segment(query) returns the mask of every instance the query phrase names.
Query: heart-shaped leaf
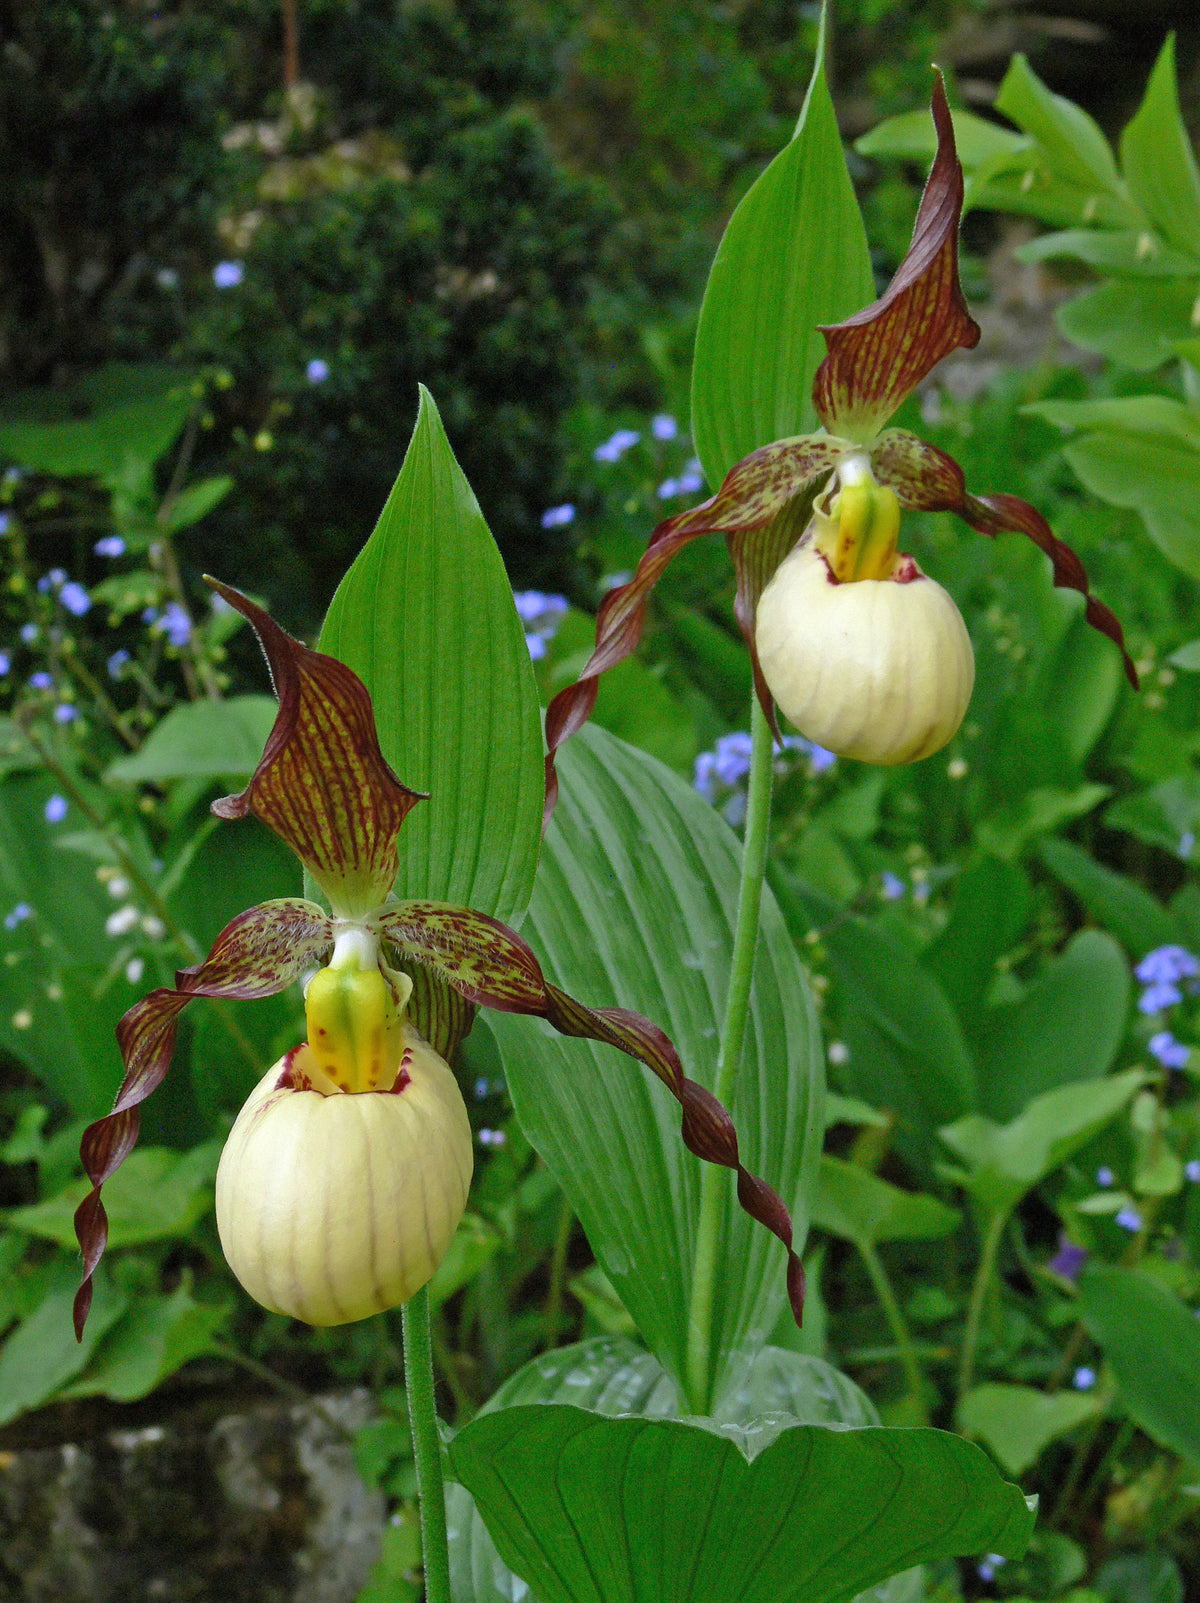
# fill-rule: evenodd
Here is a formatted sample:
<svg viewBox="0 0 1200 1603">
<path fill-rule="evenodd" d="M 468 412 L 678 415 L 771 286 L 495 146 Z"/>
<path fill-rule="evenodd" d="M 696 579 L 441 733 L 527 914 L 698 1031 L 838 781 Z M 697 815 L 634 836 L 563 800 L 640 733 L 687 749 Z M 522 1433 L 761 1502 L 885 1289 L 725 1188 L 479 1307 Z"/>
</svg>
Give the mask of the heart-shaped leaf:
<svg viewBox="0 0 1200 1603">
<path fill-rule="evenodd" d="M 406 821 L 399 839 L 398 895 L 463 903 L 513 925 L 522 918 L 536 871 L 544 787 L 537 692 L 529 652 L 502 561 L 469 485 L 455 459 L 431 396 L 423 388 L 417 422 L 404 463 L 374 532 L 337 589 L 318 646 L 351 666 L 372 694 L 383 755 L 406 785 L 431 795 Z"/>
<path fill-rule="evenodd" d="M 991 1551 L 1012 1557 L 1024 1550 L 1034 1519 L 1018 1488 L 1002 1481 L 982 1451 L 957 1436 L 933 1430 L 851 1429 L 763 1420 L 741 1429 L 697 1421 L 602 1416 L 564 1405 L 514 1406 L 474 1419 L 449 1448 L 453 1472 L 476 1498 L 503 1559 L 547 1603 L 783 1603 L 832 1603 L 926 1559 Z"/>
<path fill-rule="evenodd" d="M 593 726 L 564 747 L 559 804 L 546 843 L 525 932 L 549 980 L 591 1005 L 637 1008 L 671 1035 L 688 1076 L 711 1089 L 729 973 L 739 880 L 739 845 L 731 831 L 696 792 L 654 760 Z M 521 1125 L 570 1198 L 602 1265 L 652 1351 L 677 1379 L 684 1374 L 700 1165 L 682 1147 L 678 1107 L 659 1083 L 608 1048 L 561 1037 L 529 1020 L 494 1014 L 487 1021 L 499 1044 Z M 797 1251 L 803 1238 L 822 1140 L 821 1055 L 815 1014 L 806 980 L 770 893 L 764 899 L 747 1037 L 733 1113 L 745 1166 L 773 1186 L 793 1213 Z M 784 1256 L 776 1240 L 738 1210 L 731 1176 L 726 1199 L 714 1313 L 715 1395 L 772 1330 L 785 1301 Z"/>
</svg>

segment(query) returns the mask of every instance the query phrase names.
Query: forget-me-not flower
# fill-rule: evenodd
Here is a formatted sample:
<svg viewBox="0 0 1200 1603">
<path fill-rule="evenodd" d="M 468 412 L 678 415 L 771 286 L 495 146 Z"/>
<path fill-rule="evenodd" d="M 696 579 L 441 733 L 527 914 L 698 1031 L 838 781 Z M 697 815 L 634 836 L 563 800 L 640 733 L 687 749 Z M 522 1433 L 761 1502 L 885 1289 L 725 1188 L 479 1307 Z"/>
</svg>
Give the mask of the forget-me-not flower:
<svg viewBox="0 0 1200 1603">
<path fill-rule="evenodd" d="M 236 287 L 244 280 L 244 264 L 240 261 L 224 261 L 217 264 L 213 270 L 213 282 L 218 289 L 226 289 Z"/>
</svg>

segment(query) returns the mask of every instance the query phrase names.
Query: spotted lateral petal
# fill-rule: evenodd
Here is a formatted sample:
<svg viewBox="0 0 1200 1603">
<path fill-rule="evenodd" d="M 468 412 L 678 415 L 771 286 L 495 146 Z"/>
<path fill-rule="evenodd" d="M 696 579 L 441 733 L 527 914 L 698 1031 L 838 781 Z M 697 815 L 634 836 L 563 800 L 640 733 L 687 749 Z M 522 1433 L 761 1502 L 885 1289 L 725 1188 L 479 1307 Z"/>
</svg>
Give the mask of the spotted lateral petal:
<svg viewBox="0 0 1200 1603">
<path fill-rule="evenodd" d="M 794 499 L 833 468 L 846 445 L 821 434 L 784 439 L 754 451 L 729 471 L 716 496 L 658 525 L 631 581 L 607 594 L 597 615 L 596 645 L 577 682 L 560 692 L 549 705 L 546 721 L 546 803 L 544 825 L 549 823 L 557 798 L 555 754 L 559 746 L 586 723 L 595 706 L 599 675 L 629 657 L 641 638 L 648 596 L 673 555 L 691 540 L 705 534 L 767 530 Z M 756 600 L 757 594 L 752 583 L 746 592 Z"/>
<path fill-rule="evenodd" d="M 1135 689 L 1139 686 L 1137 672 L 1125 646 L 1122 626 L 1112 611 L 1092 595 L 1083 562 L 1069 546 L 1054 535 L 1043 515 L 1028 503 L 1006 494 L 977 498 L 966 493 L 962 471 L 952 457 L 903 430 L 887 431 L 872 449 L 871 458 L 878 479 L 895 490 L 903 506 L 914 510 L 955 512 L 974 529 L 993 537 L 1003 531 L 1024 533 L 1052 562 L 1054 586 L 1074 589 L 1085 597 L 1085 616 L 1089 624 L 1112 640 L 1121 652 L 1126 675 Z"/>
<path fill-rule="evenodd" d="M 390 905 L 371 921 L 408 963 L 429 965 L 442 980 L 472 1001 L 504 1011 L 543 1017 L 561 1034 L 604 1042 L 637 1059 L 659 1077 L 681 1104 L 683 1140 L 688 1149 L 703 1159 L 735 1170 L 741 1206 L 782 1240 L 788 1252 L 787 1286 L 797 1324 L 802 1316 L 804 1289 L 803 1268 L 792 1248 L 792 1224 L 787 1209 L 773 1189 L 741 1166 L 735 1129 L 727 1111 L 705 1088 L 686 1078 L 673 1044 L 657 1026 L 636 1012 L 619 1009 L 592 1010 L 545 981 L 534 953 L 516 933 L 482 914 L 437 903 L 411 902 Z"/>
<path fill-rule="evenodd" d="M 959 283 L 957 234 L 963 199 L 963 174 L 955 149 L 953 126 L 941 74 L 936 72 L 931 104 L 939 145 L 918 212 L 910 249 L 885 294 L 874 304 L 837 325 L 821 328 L 829 350 L 814 379 L 814 405 L 828 430 L 868 442 L 900 404 L 951 350 L 977 344 L 981 330 L 971 317 Z"/>
<path fill-rule="evenodd" d="M 75 1299 L 74 1316 L 77 1338 L 81 1338 L 92 1299 L 92 1277 L 107 1244 L 107 1219 L 100 1195 L 101 1186 L 115 1173 L 136 1144 L 140 1122 L 139 1106 L 159 1086 L 169 1068 L 175 1045 L 178 1015 L 195 995 L 250 999 L 276 994 L 295 981 L 332 944 L 333 923 L 318 905 L 298 899 L 281 899 L 260 905 L 238 916 L 220 933 L 207 960 L 177 972 L 175 989 L 159 988 L 133 1006 L 117 1024 L 117 1038 L 126 1072 L 111 1113 L 86 1128 L 81 1143 L 81 1160 L 93 1187 L 75 1213 L 75 1228 L 83 1254 L 84 1278 Z"/>
<path fill-rule="evenodd" d="M 358 918 L 383 902 L 398 874 L 397 836 L 408 811 L 425 796 L 404 786 L 381 755 L 369 693 L 353 671 L 335 659 L 307 648 L 285 633 L 265 611 L 236 591 L 210 578 L 207 582 L 253 625 L 267 657 L 280 709 L 260 763 L 244 792 L 215 801 L 212 811 L 224 819 L 242 818 L 249 811 L 273 829 L 298 856 L 341 916 Z"/>
</svg>

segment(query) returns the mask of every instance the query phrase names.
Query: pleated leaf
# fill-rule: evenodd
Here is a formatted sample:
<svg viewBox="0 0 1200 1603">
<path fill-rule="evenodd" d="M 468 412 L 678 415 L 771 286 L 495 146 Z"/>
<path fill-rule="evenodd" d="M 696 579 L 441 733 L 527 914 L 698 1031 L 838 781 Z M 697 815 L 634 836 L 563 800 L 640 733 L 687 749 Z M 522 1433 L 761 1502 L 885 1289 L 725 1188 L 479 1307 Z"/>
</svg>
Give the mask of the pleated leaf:
<svg viewBox="0 0 1200 1603">
<path fill-rule="evenodd" d="M 322 630 L 319 648 L 350 665 L 371 691 L 382 752 L 405 784 L 431 797 L 405 821 L 399 840 L 398 895 L 459 902 L 510 923 L 520 923 L 536 871 L 543 793 L 540 715 L 530 656 L 500 555 L 447 439 L 433 399 L 423 388 L 417 422 L 404 464 L 374 532 L 337 589 Z"/>
<path fill-rule="evenodd" d="M 688 1076 L 711 1089 L 731 960 L 741 847 L 730 830 L 690 787 L 651 758 L 598 729 L 587 728 L 564 751 L 560 803 L 545 841 L 538 883 L 524 931 L 549 980 L 592 1006 L 635 1007 L 671 1035 Z M 489 1014 L 521 1124 L 569 1197 L 606 1272 L 661 1364 L 679 1380 L 683 1372 L 701 1166 L 682 1147 L 679 1108 L 662 1086 L 607 1047 L 559 1037 L 534 1020 Z M 808 986 L 777 908 L 768 892 L 764 903 L 744 1061 L 732 1107 L 744 1164 L 776 1189 L 792 1212 L 797 1252 L 803 1243 L 822 1140 L 822 1076 L 818 1029 Z M 764 1342 L 785 1303 L 785 1254 L 764 1228 L 739 1212 L 730 1178 L 719 1250 L 714 1332 L 718 1393 L 747 1349 Z"/>
<path fill-rule="evenodd" d="M 731 467 L 761 445 L 813 430 L 818 422 L 812 403 L 813 376 L 826 351 L 817 325 L 837 323 L 874 299 L 875 290 L 862 220 L 847 169 L 825 73 L 825 15 L 807 95 L 793 139 L 756 181 L 731 218 L 711 270 L 699 320 L 693 373 L 692 416 L 696 449 L 711 487 L 719 485 Z"/>
<path fill-rule="evenodd" d="M 602 1417 L 581 1408 L 552 1404 L 511 1407 L 473 1420 L 449 1448 L 453 1472 L 476 1498 L 502 1557 L 545 1603 L 834 1603 L 927 1559 L 991 1552 L 1013 1557 L 1025 1550 L 1034 1517 L 1017 1487 L 1003 1481 L 983 1452 L 961 1438 L 930 1429 L 834 1428 L 763 1419 L 742 1430 L 694 1421 Z"/>
</svg>

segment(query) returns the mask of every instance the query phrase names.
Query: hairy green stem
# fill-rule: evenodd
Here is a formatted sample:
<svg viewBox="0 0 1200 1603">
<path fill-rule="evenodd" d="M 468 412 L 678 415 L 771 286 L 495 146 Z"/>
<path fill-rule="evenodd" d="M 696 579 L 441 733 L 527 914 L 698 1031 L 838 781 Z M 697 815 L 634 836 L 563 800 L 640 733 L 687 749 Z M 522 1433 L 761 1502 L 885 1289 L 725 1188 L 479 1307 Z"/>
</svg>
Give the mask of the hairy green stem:
<svg viewBox="0 0 1200 1603">
<path fill-rule="evenodd" d="M 984 1302 L 994 1274 L 997 1255 L 1007 1216 L 1003 1211 L 991 1215 L 984 1234 L 980 1259 L 972 1289 L 960 1357 L 957 1393 L 959 1400 L 969 1390 L 972 1383 Z"/>
<path fill-rule="evenodd" d="M 770 818 L 773 742 L 769 726 L 755 696 L 751 704 L 752 745 L 741 876 L 729 983 L 713 1092 L 730 1110 L 743 1051 L 758 932 L 762 887 L 765 870 Z M 718 1248 L 724 1204 L 730 1182 L 728 1171 L 704 1164 L 701 1175 L 696 1252 L 690 1301 L 686 1365 L 688 1405 L 697 1415 L 706 1413 L 711 1403 L 713 1314 Z"/>
<path fill-rule="evenodd" d="M 402 1307 L 402 1319 L 405 1383 L 416 1470 L 422 1537 L 422 1554 L 426 1603 L 451 1603 L 446 1516 L 436 1407 L 428 1287 L 424 1286 Z"/>
<path fill-rule="evenodd" d="M 895 1295 L 884 1265 L 872 1243 L 864 1238 L 855 1242 L 895 1341 L 899 1358 L 918 1425 L 928 1425 L 929 1419 L 925 1398 L 923 1374 L 911 1333 Z"/>
</svg>

